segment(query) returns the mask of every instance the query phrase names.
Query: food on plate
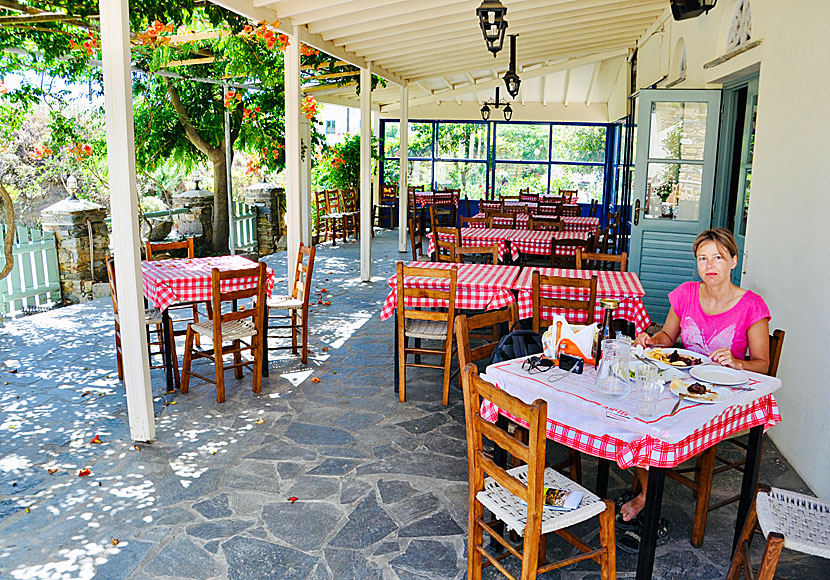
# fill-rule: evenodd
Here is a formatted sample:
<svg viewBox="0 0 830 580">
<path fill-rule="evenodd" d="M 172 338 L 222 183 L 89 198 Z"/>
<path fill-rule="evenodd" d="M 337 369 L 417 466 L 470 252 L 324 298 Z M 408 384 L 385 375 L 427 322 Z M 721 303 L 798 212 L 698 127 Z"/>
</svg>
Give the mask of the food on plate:
<svg viewBox="0 0 830 580">
<path fill-rule="evenodd" d="M 649 357 L 660 362 L 674 366 L 692 366 L 701 364 L 702 359 L 700 358 L 680 354 L 676 348 L 671 354 L 666 354 L 660 349 L 655 349 L 648 353 Z"/>
<path fill-rule="evenodd" d="M 722 397 L 718 392 L 711 389 L 706 385 L 699 383 L 686 384 L 682 379 L 673 379 L 670 384 L 672 391 L 676 394 L 683 394 L 695 400 L 713 402 L 718 400 Z"/>
<path fill-rule="evenodd" d="M 706 385 L 696 382 L 686 387 L 688 393 L 696 395 L 703 395 L 708 391 Z"/>
</svg>

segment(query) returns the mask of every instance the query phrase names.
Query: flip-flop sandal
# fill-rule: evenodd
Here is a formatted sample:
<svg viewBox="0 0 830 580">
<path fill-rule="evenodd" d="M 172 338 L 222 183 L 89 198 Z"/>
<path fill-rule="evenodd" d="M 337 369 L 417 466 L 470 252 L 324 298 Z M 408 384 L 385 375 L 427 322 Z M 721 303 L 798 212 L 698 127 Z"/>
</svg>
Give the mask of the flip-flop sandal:
<svg viewBox="0 0 830 580">
<path fill-rule="evenodd" d="M 641 530 L 629 530 L 617 538 L 617 547 L 623 551 L 635 555 L 639 553 L 641 538 Z M 657 540 L 656 545 L 661 545 L 665 543 L 669 533 L 668 522 L 665 518 L 661 518 L 658 523 L 657 532 Z"/>
<path fill-rule="evenodd" d="M 624 531 L 631 530 L 635 531 L 640 529 L 641 523 L 641 513 L 643 512 L 638 513 L 635 517 L 627 521 L 623 519 L 623 515 L 618 512 L 615 517 L 615 521 L 617 529 Z"/>
<path fill-rule="evenodd" d="M 637 494 L 630 490 L 626 490 L 616 498 L 614 500 L 615 505 L 618 513 L 622 506 L 635 498 Z"/>
</svg>

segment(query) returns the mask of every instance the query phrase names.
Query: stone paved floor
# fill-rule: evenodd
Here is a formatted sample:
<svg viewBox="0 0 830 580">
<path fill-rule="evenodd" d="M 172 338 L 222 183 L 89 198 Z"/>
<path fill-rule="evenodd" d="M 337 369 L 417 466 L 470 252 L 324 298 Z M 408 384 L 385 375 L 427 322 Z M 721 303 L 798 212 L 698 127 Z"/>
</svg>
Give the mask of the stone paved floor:
<svg viewBox="0 0 830 580">
<path fill-rule="evenodd" d="M 392 323 L 379 321 L 379 312 L 397 254 L 394 233 L 385 232 L 374 238 L 374 279 L 369 285 L 358 282 L 357 245 L 319 248 L 313 289 L 326 289 L 331 306 L 316 305 L 311 318 L 313 357 L 305 368 L 290 358 L 272 361 L 272 373 L 258 397 L 250 392 L 250 375 L 238 382 L 229 378 L 227 403 L 217 405 L 212 385 L 195 383 L 187 395 L 165 393 L 161 371 L 153 371 L 157 441 L 134 448 L 127 428 L 123 387 L 116 379 L 110 301 L 101 300 L 9 322 L 0 332 L 0 517 L 0 578 L 99 579 L 182 578 L 389 580 L 464 578 L 466 563 L 466 461 L 461 394 L 454 384 L 450 406 L 441 408 L 438 372 L 412 371 L 407 389 L 409 401 L 401 405 L 392 391 Z M 658 549 L 655 578 L 721 578 L 728 564 L 735 507 L 713 512 L 703 547 L 695 550 L 688 542 L 693 506 L 689 492 L 669 481 L 663 512 L 673 525 L 669 542 Z M 767 439 L 762 478 L 787 489 L 807 489 Z M 780 569 L 789 578 L 828 578 L 826 561 L 789 554 Z M 547 578 L 578 579 L 599 578 L 592 563 L 576 569 L 550 573 Z M 621 553 L 618 559 L 619 577 L 633 577 L 634 558 Z M 612 470 L 612 496 L 629 486 L 629 475 Z M 732 494 L 738 479 L 718 484 L 718 496 Z M 285 271 L 284 254 L 266 260 L 281 274 Z M 586 460 L 586 485 L 593 486 L 593 462 Z M 548 548 L 551 555 L 563 551 L 557 537 Z M 88 443 L 97 434 L 102 444 Z"/>
</svg>

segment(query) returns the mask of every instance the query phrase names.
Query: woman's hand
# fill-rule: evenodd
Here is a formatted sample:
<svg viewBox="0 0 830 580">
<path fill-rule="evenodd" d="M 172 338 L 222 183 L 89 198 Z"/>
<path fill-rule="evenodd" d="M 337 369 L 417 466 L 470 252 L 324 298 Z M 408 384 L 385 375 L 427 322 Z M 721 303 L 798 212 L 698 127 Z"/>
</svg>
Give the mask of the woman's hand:
<svg viewBox="0 0 830 580">
<path fill-rule="evenodd" d="M 724 366 L 740 370 L 743 370 L 743 361 L 735 358 L 728 347 L 724 347 L 716 350 L 709 354 L 712 361 Z"/>
<path fill-rule="evenodd" d="M 636 337 L 632 344 L 634 346 L 641 346 L 645 348 L 655 346 L 655 344 L 652 337 L 647 334 L 648 333 L 643 332 Z"/>
</svg>

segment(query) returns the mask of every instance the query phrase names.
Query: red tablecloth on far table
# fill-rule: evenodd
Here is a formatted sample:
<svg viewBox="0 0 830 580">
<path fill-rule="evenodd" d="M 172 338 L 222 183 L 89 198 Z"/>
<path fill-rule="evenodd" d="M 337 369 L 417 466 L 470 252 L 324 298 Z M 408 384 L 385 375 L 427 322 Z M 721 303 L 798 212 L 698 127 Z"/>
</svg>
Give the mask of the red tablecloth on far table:
<svg viewBox="0 0 830 580">
<path fill-rule="evenodd" d="M 594 275 L 598 276 L 595 318 L 595 322 L 601 322 L 604 313 L 599 301 L 603 298 L 613 298 L 621 301 L 614 317 L 633 322 L 637 334 L 644 331 L 652 323 L 641 299 L 645 292 L 637 275 L 632 272 L 600 271 L 532 267 L 525 267 L 513 286 L 518 292 L 518 302 L 520 318 L 531 318 L 533 314 L 532 291 L 532 273 L 538 270 L 542 276 L 560 276 L 587 279 Z M 587 300 L 590 294 L 585 288 L 559 287 L 555 291 L 543 292 L 543 297 L 583 300 Z M 556 313 L 561 314 L 572 324 L 584 324 L 587 320 L 587 313 L 581 310 L 556 309 Z M 550 309 L 545 309 L 543 317 L 550 317 Z"/>
<path fill-rule="evenodd" d="M 442 262 L 432 262 L 414 261 L 409 266 L 449 270 L 454 266 L 458 267 L 455 305 L 457 309 L 484 310 L 496 310 L 516 301 L 511 289 L 519 273 L 520 267 L 486 264 L 458 264 Z M 407 276 L 405 280 L 406 287 L 429 289 L 449 289 L 449 280 Z M 385 320 L 393 315 L 397 306 L 397 276 L 391 276 L 388 281 L 391 288 L 382 308 L 381 319 Z M 424 308 L 446 306 L 446 302 L 441 300 L 421 298 L 407 300 L 407 306 Z"/>
<path fill-rule="evenodd" d="M 516 261 L 521 253 L 548 256 L 550 255 L 551 242 L 552 238 L 561 239 L 575 239 L 587 240 L 589 234 L 585 232 L 565 232 L 521 230 L 490 228 L 477 228 L 467 227 L 461 229 L 462 246 L 471 247 L 499 244 L 499 259 L 503 261 L 506 250 L 505 240 L 510 242 L 511 256 Z M 575 248 L 571 247 L 557 248 L 557 255 L 575 255 Z M 431 238 L 427 252 L 430 256 L 434 250 L 434 242 Z M 441 239 L 447 241 L 453 241 L 453 236 L 449 234 L 442 234 Z"/>
<path fill-rule="evenodd" d="M 224 270 L 251 268 L 258 263 L 242 256 L 220 256 L 214 257 L 178 259 L 142 262 L 143 286 L 145 297 L 156 307 L 162 310 L 175 303 L 197 301 L 209 301 L 212 297 L 212 286 L 211 273 L 213 268 Z M 250 288 L 253 283 L 252 277 L 222 281 L 222 290 L 226 291 Z M 270 295 L 276 281 L 276 276 L 272 269 L 267 268 L 266 285 L 266 293 Z"/>
<path fill-rule="evenodd" d="M 585 232 L 589 233 L 599 228 L 599 218 L 593 217 L 572 217 L 564 216 L 562 220 L 564 224 L 564 228 L 566 232 Z M 523 214 L 516 215 L 516 229 L 528 229 L 529 221 L 529 215 Z M 500 224 L 509 224 L 513 222 L 508 218 L 496 217 L 493 222 Z M 484 224 L 473 223 L 470 227 L 485 227 Z M 480 213 L 475 216 L 477 218 L 485 218 L 487 214 Z M 546 216 L 543 213 L 543 217 L 552 217 Z"/>
</svg>

